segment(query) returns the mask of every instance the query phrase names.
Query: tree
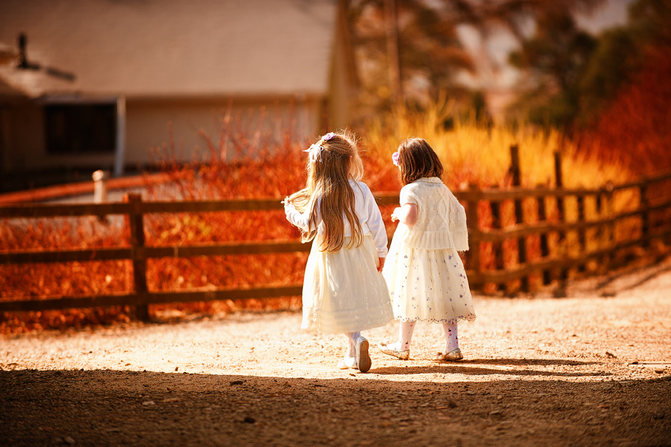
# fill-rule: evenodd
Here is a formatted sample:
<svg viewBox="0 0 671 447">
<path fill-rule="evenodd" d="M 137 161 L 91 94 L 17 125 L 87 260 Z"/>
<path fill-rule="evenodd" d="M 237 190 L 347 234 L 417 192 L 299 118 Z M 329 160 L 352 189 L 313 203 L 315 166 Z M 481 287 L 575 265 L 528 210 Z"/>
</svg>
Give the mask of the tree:
<svg viewBox="0 0 671 447">
<path fill-rule="evenodd" d="M 608 32 L 599 40 L 602 52 L 596 51 L 593 64 L 599 67 L 604 80 L 600 112 L 596 115 L 594 128 L 584 133 L 583 138 L 595 138 L 605 154 L 624 158 L 635 172 L 648 173 L 671 169 L 671 115 L 669 107 L 671 103 L 671 4 L 663 0 L 639 0 L 630 6 L 629 21 L 626 27 Z"/>
<path fill-rule="evenodd" d="M 578 112 L 579 106 L 578 82 L 596 45 L 596 40 L 587 33 L 578 29 L 572 16 L 569 11 L 552 9 L 537 17 L 536 32 L 533 38 L 524 41 L 519 51 L 511 53 L 509 59 L 511 64 L 527 73 L 527 84 L 531 87 L 518 103 L 518 107 L 529 104 L 529 92 L 537 100 L 529 106 L 529 119 L 535 123 L 568 126 Z"/>
<path fill-rule="evenodd" d="M 573 132 L 594 124 L 620 91 L 633 82 L 637 74 L 645 66 L 649 48 L 671 45 L 671 4 L 664 0 L 638 0 L 630 6 L 627 26 L 610 28 L 594 39 L 576 28 L 571 16 L 565 13 L 554 19 L 549 15 L 546 20 L 540 20 L 535 34 L 529 39 L 523 41 L 521 50 L 510 55 L 510 61 L 526 73 L 526 84 L 532 86 L 522 93 L 514 106 L 518 114 L 522 113 L 534 123 L 559 125 Z"/>
<path fill-rule="evenodd" d="M 578 93 L 579 103 L 575 115 L 571 118 L 575 120 L 577 125 L 581 127 L 592 124 L 602 112 L 610 100 L 615 97 L 618 91 L 634 72 L 640 68 L 640 62 L 637 54 L 635 40 L 628 30 L 619 26 L 606 31 L 599 37 L 595 49 L 587 62 L 582 74 L 575 87 Z"/>
<path fill-rule="evenodd" d="M 454 81 L 455 75 L 461 70 L 474 71 L 474 66 L 471 55 L 463 48 L 457 34 L 456 23 L 443 17 L 440 11 L 417 0 L 362 0 L 349 2 L 350 21 L 353 29 L 355 50 L 364 89 L 363 104 L 376 108 L 387 108 L 393 105 L 395 96 L 412 103 L 422 103 L 442 90 L 460 90 Z M 394 57 L 398 58 L 398 80 L 401 92 L 395 92 L 394 79 L 390 79 L 389 65 L 394 63 Z M 389 46 L 389 26 L 395 27 L 398 41 Z M 396 17 L 385 16 L 394 12 Z"/>
<path fill-rule="evenodd" d="M 525 37 L 524 29 L 529 20 L 547 20 L 572 11 L 588 11 L 604 1 L 601 0 L 470 0 L 348 0 L 347 5 L 363 90 L 360 100 L 363 106 L 376 110 L 389 107 L 396 102 L 394 97 L 399 96 L 403 102 L 420 105 L 437 97 L 441 91 L 468 102 L 475 96 L 456 81 L 457 74 L 463 71 L 473 72 L 477 69 L 473 57 L 462 45 L 457 31 L 459 25 L 469 25 L 480 32 L 484 39 L 490 38 L 492 30 L 502 27 L 509 30 L 522 41 Z M 398 69 L 390 68 L 398 58 Z M 389 45 L 389 38 L 398 40 Z M 398 83 L 393 79 L 397 71 Z M 390 32 L 390 25 L 397 28 Z"/>
</svg>

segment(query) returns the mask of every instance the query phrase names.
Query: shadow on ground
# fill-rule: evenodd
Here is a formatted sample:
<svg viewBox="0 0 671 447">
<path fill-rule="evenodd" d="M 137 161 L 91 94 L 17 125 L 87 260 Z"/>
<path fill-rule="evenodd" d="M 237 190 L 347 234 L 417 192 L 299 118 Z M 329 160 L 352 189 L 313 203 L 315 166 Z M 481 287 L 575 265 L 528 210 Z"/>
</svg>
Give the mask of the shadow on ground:
<svg viewBox="0 0 671 447">
<path fill-rule="evenodd" d="M 454 446 L 609 445 L 669 445 L 671 438 L 671 383 L 670 379 L 584 382 L 576 383 L 559 380 L 499 380 L 495 388 L 492 381 L 442 383 L 372 379 L 358 374 L 332 380 L 97 370 L 89 371 L 22 371 L 0 371 L 0 445 L 23 446 L 46 445 L 199 445 L 337 445 L 341 446 L 446 445 Z M 457 367 L 436 365 L 429 372 L 448 374 L 458 367 L 460 373 L 487 374 L 491 370 L 473 364 L 515 365 L 516 360 L 471 360 Z M 408 375 L 409 368 L 386 368 L 378 373 L 393 375 L 397 369 Z"/>
</svg>

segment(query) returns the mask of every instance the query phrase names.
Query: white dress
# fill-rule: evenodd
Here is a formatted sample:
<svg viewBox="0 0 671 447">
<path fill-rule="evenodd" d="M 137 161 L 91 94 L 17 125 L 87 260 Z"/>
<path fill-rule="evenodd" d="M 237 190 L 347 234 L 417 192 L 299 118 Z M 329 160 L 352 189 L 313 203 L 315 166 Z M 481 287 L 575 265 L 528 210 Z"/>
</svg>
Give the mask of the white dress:
<svg viewBox="0 0 671 447">
<path fill-rule="evenodd" d="M 364 241 L 360 247 L 347 248 L 351 231 L 348 221 L 344 218 L 346 242 L 341 250 L 331 253 L 324 252 L 319 249 L 324 233 L 324 225 L 319 216 L 316 223 L 309 222 L 309 211 L 302 214 L 290 205 L 285 208 L 287 218 L 291 223 L 304 230 L 316 225 L 318 230 L 307 262 L 302 293 L 303 309 L 302 329 L 315 329 L 323 333 L 359 332 L 368 329 L 385 325 L 394 318 L 385 280 L 377 270 L 379 258 L 387 256 L 387 235 L 379 209 L 371 192 L 366 184 L 349 180 L 355 194 L 355 211 L 364 232 Z"/>
<path fill-rule="evenodd" d="M 400 223 L 395 231 L 383 272 L 389 288 L 395 317 L 405 321 L 422 321 L 455 323 L 459 320 L 474 321 L 475 317 L 471 294 L 464 266 L 457 252 L 468 250 L 468 236 L 464 208 L 438 177 L 420 179 L 403 187 L 400 196 L 400 206 L 410 203 L 417 204 L 418 220 L 412 227 Z"/>
</svg>

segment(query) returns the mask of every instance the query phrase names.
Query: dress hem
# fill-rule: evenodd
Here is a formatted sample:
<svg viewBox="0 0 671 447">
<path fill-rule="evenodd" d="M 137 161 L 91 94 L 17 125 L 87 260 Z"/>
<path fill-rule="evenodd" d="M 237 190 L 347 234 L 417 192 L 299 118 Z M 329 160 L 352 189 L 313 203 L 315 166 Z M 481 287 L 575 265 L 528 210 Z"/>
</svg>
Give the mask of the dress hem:
<svg viewBox="0 0 671 447">
<path fill-rule="evenodd" d="M 400 317 L 396 316 L 395 319 L 400 321 L 407 322 L 411 321 L 418 322 L 418 321 L 432 323 L 447 323 L 452 324 L 456 323 L 461 320 L 466 320 L 464 321 L 472 322 L 476 320 L 476 314 L 469 314 L 467 315 L 454 318 L 450 319 L 428 319 L 417 317 L 413 318 L 409 317 Z"/>
</svg>

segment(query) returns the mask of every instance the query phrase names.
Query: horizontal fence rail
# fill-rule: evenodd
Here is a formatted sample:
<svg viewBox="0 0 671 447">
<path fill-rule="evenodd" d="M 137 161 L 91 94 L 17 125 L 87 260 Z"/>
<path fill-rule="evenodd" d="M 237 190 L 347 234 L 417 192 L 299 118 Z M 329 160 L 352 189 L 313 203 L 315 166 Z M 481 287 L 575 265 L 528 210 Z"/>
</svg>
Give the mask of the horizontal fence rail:
<svg viewBox="0 0 671 447">
<path fill-rule="evenodd" d="M 651 203 L 648 198 L 655 185 L 671 179 L 671 173 L 641 179 L 627 184 L 594 189 L 537 188 L 475 189 L 454 192 L 467 209 L 470 247 L 466 260 L 467 273 L 472 286 L 477 288 L 489 283 L 498 285 L 522 279 L 524 288 L 528 287 L 529 276 L 542 273 L 546 284 L 550 279 L 548 272 L 554 270 L 563 271 L 583 265 L 593 259 L 600 259 L 626 247 L 645 244 L 655 238 L 668 238 L 671 234 L 671 227 L 668 219 L 653 229 L 650 224 L 652 214 L 671 211 L 671 199 L 662 197 Z M 0 219 L 16 219 L 91 216 L 125 215 L 130 228 L 130 246 L 126 247 L 68 250 L 0 252 L 0 265 L 121 260 L 132 260 L 134 292 L 128 294 L 49 298 L 0 300 L 0 311 L 32 311 L 124 305 L 136 306 L 139 318 L 148 318 L 148 304 L 291 296 L 301 295 L 302 284 L 272 285 L 263 287 L 154 292 L 147 291 L 146 262 L 150 258 L 243 255 L 302 252 L 309 252 L 311 245 L 295 240 L 246 241 L 184 246 L 144 246 L 144 215 L 154 213 L 190 213 L 283 210 L 279 198 L 244 200 L 219 200 L 175 202 L 161 201 L 144 202 L 138 194 L 129 194 L 127 202 L 96 204 L 39 204 L 0 206 Z M 624 190 L 636 191 L 640 201 L 635 208 L 617 213 L 600 213 L 599 217 L 589 220 L 584 218 L 584 202 L 587 197 L 596 198 L 601 207 L 605 209 L 615 193 Z M 492 244 L 499 252 L 504 242 L 517 239 L 517 264 L 508 266 L 498 265 L 496 269 L 482 268 L 483 244 Z M 551 233 L 564 235 L 576 231 L 583 246 L 578 255 L 549 253 L 546 237 Z M 617 241 L 612 238 L 613 227 L 619 221 L 631 218 L 640 219 L 641 235 L 629 240 Z M 585 247 L 583 237 L 587 230 L 602 230 L 609 226 L 611 235 L 607 245 L 590 250 Z M 500 226 L 500 203 L 514 201 L 516 224 L 507 226 Z M 537 200 L 538 218 L 535 223 L 526 223 L 521 203 L 525 200 Z M 541 237 L 541 258 L 527 261 L 527 237 Z M 565 221 L 563 208 L 568 198 L 574 198 L 578 203 L 578 220 L 570 222 Z M 490 206 L 494 223 L 492 228 L 481 228 L 479 210 L 482 201 Z M 398 205 L 399 193 L 392 192 L 375 194 L 380 206 Z M 559 217 L 554 222 L 546 219 L 545 203 L 547 199 L 556 201 Z"/>
</svg>

